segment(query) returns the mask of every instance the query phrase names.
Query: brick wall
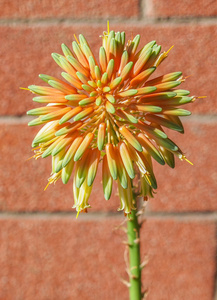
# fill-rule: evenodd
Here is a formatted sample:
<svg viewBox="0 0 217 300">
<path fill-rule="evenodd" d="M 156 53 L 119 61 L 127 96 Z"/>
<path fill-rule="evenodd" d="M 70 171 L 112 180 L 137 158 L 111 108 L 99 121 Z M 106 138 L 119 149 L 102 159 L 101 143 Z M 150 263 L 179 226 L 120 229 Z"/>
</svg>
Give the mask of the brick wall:
<svg viewBox="0 0 217 300">
<path fill-rule="evenodd" d="M 125 30 L 129 37 L 137 33 L 141 34 L 143 43 L 155 39 L 166 50 L 175 45 L 161 71 L 183 71 L 185 76 L 192 75 L 184 86 L 197 95 L 207 95 L 207 99 L 202 99 L 190 107 L 194 115 L 184 122 L 187 131 L 184 136 L 176 135 L 175 140 L 182 146 L 190 160 L 194 162 L 193 167 L 184 162 L 178 162 L 175 171 L 165 167 L 155 166 L 159 187 L 157 197 L 148 204 L 146 221 L 141 229 L 142 257 L 148 257 L 148 263 L 143 272 L 143 286 L 149 289 L 148 300 L 217 300 L 215 279 L 216 275 L 216 233 L 217 211 L 216 188 L 216 155 L 217 143 L 215 130 L 217 122 L 216 69 L 217 2 L 212 0 L 185 0 L 181 1 L 163 0 L 125 0 L 73 1 L 40 0 L 1 0 L 0 21 L 1 46 L 0 83 L 1 88 L 0 113 L 0 155 L 1 159 L 0 208 L 0 300 L 67 300 L 71 299 L 92 300 L 100 299 L 109 300 L 129 299 L 125 286 L 119 281 L 120 277 L 127 279 L 125 272 L 123 234 L 120 230 L 114 230 L 124 219 L 123 214 L 115 212 L 119 202 L 115 193 L 108 203 L 103 199 L 100 173 L 97 178 L 90 202 L 93 207 L 88 215 L 81 214 L 77 221 L 72 210 L 72 184 L 65 186 L 59 182 L 44 192 L 43 190 L 50 172 L 50 160 L 26 161 L 31 155 L 30 145 L 37 128 L 28 128 L 26 124 L 29 120 L 24 113 L 34 106 L 31 100 L 31 95 L 18 88 L 40 83 L 37 74 L 41 73 L 57 75 L 60 71 L 50 57 L 50 52 L 59 52 L 61 43 L 70 45 L 74 34 L 83 33 L 90 41 L 95 50 L 100 44 L 99 36 L 106 27 L 106 21 L 109 17 L 111 26 L 115 30 Z"/>
</svg>

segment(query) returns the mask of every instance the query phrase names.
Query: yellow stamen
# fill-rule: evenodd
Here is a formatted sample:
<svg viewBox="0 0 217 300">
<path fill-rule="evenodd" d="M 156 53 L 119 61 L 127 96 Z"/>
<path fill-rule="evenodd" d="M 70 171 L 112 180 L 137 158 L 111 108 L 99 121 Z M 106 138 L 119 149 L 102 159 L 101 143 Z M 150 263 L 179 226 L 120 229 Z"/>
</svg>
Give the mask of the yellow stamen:
<svg viewBox="0 0 217 300">
<path fill-rule="evenodd" d="M 44 191 L 47 189 L 50 184 L 54 183 L 55 184 L 57 180 L 61 177 L 62 170 L 61 170 L 57 173 L 53 173 L 53 175 L 48 179 L 48 183 L 45 188 Z"/>
<path fill-rule="evenodd" d="M 207 98 L 207 96 L 198 96 L 197 98 L 195 95 L 191 102 L 194 102 L 196 99 L 200 99 Z"/>
<path fill-rule="evenodd" d="M 107 20 L 107 30 L 108 36 L 110 32 L 109 25 L 109 20 Z"/>
<path fill-rule="evenodd" d="M 78 44 L 79 46 L 80 44 L 75 34 L 74 33 L 74 37 L 76 41 Z"/>
<path fill-rule="evenodd" d="M 149 175 L 148 171 L 145 175 L 145 177 L 147 180 L 150 186 L 151 186 L 151 182 L 148 176 Z"/>
<path fill-rule="evenodd" d="M 21 89 L 26 90 L 31 90 L 28 88 L 18 87 Z"/>
<path fill-rule="evenodd" d="M 189 164 L 193 165 L 194 164 L 190 161 L 184 156 L 183 159 L 189 163 Z"/>
<path fill-rule="evenodd" d="M 166 53 L 166 55 L 171 51 L 174 46 L 174 45 L 170 47 L 170 48 Z"/>
<path fill-rule="evenodd" d="M 50 180 L 44 189 L 45 192 L 46 190 L 51 183 Z"/>
<path fill-rule="evenodd" d="M 76 220 L 78 218 L 80 211 L 80 209 L 79 209 L 76 216 Z"/>
<path fill-rule="evenodd" d="M 42 153 L 36 153 L 36 154 L 26 160 L 27 161 L 33 158 L 35 158 L 37 160 L 40 156 L 41 158 Z"/>
<path fill-rule="evenodd" d="M 34 151 L 38 149 L 42 147 L 40 146 L 36 146 L 38 147 L 35 147 L 31 150 Z"/>
<path fill-rule="evenodd" d="M 32 156 L 25 160 L 27 161 L 35 157 L 35 155 Z"/>
</svg>

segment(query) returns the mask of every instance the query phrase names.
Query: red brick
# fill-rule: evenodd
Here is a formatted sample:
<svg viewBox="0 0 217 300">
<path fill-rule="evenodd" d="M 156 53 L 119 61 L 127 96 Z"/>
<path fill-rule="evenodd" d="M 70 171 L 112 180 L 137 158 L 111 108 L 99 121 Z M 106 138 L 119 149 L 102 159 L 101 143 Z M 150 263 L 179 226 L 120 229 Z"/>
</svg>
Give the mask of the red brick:
<svg viewBox="0 0 217 300">
<path fill-rule="evenodd" d="M 177 159 L 176 168 L 172 169 L 167 166 L 160 166 L 159 164 L 155 164 L 155 172 L 158 183 L 158 187 L 157 194 L 154 199 L 149 201 L 149 209 L 156 211 L 211 211 L 217 209 L 216 194 L 216 184 L 217 174 L 216 170 L 217 154 L 217 141 L 214 133 L 216 128 L 216 123 L 203 124 L 198 121 L 185 122 L 185 135 L 171 134 L 169 135 L 180 147 L 184 152 L 189 160 L 193 162 L 193 166 L 184 161 L 182 162 Z"/>
<path fill-rule="evenodd" d="M 213 16 L 217 15 L 217 2 L 212 0 L 190 0 L 178 1 L 174 2 L 173 0 L 168 0 L 160 1 L 154 0 L 150 0 L 148 1 L 147 2 L 146 9 L 146 13 L 148 16 L 157 17 L 162 17 L 183 16 L 181 17 L 190 16 Z"/>
<path fill-rule="evenodd" d="M 72 177 L 66 186 L 60 180 L 54 185 L 50 185 L 45 192 L 44 189 L 47 184 L 47 180 L 50 176 L 51 170 L 51 162 L 50 158 L 36 160 L 32 159 L 28 161 L 26 160 L 34 154 L 31 151 L 31 144 L 37 130 L 37 128 L 32 129 L 23 124 L 12 125 L 9 124 L 5 125 L 1 125 L 0 134 L 0 158 L 2 156 L 0 176 L 0 210 L 7 211 L 63 211 L 67 211 L 74 212 L 73 205 Z M 114 184 L 113 191 L 113 197 L 108 201 L 104 200 L 101 181 L 101 164 L 100 164 L 90 199 L 91 211 L 95 211 L 99 210 L 104 211 L 116 211 L 119 206 L 119 200 L 115 195 L 117 188 Z"/>
<path fill-rule="evenodd" d="M 185 299 L 192 300 L 198 299 L 209 300 L 213 300 L 215 265 L 215 225 L 210 223 L 202 222 L 182 222 L 175 220 L 161 220 L 153 219 L 146 222 L 142 230 L 142 253 L 147 254 L 149 262 L 144 270 L 143 277 L 144 287 L 148 288 L 149 292 L 147 300 L 181 300 Z"/>
<path fill-rule="evenodd" d="M 62 42 L 70 46 L 73 38 L 73 33 L 77 34 L 82 33 L 86 36 L 94 50 L 97 54 L 101 41 L 99 36 L 106 27 L 106 23 L 104 27 L 93 24 L 86 25 L 80 24 L 71 26 L 61 25 L 46 26 L 32 25 L 33 26 L 0 27 L 0 33 L 2 38 L 1 57 L 4 57 L 4 63 L 1 64 L 0 69 L 2 75 L 0 81 L 2 92 L 0 107 L 0 112 L 2 115 L 7 114 L 24 114 L 26 110 L 31 109 L 33 106 L 31 99 L 31 94 L 25 91 L 20 91 L 18 87 L 25 87 L 31 84 L 37 84 L 41 83 L 37 76 L 40 73 L 60 76 L 60 70 L 50 56 L 51 52 L 60 52 L 60 46 Z M 142 36 L 141 45 L 155 39 L 157 40 L 158 44 L 162 44 L 162 49 L 167 50 L 173 45 L 175 45 L 168 58 L 162 65 L 159 72 L 156 74 L 175 71 L 183 71 L 184 76 L 192 75 L 182 87 L 191 90 L 193 95 L 207 95 L 207 99 L 198 100 L 192 107 L 193 112 L 206 113 L 213 113 L 217 112 L 216 98 L 214 89 L 217 72 L 214 67 L 216 59 L 215 51 L 212 50 L 216 48 L 214 37 L 216 35 L 217 27 L 213 25 L 197 24 L 184 24 L 170 25 L 166 24 L 150 25 L 124 25 L 124 24 L 112 26 L 110 27 L 116 30 L 124 30 L 128 33 L 128 38 L 138 33 Z"/>
<path fill-rule="evenodd" d="M 53 299 L 79 299 L 84 300 L 101 299 L 128 300 L 128 290 L 120 281 L 120 276 L 128 280 L 125 272 L 123 234 L 114 229 L 122 220 L 109 219 L 99 219 L 95 221 L 75 220 L 68 218 L 52 218 L 46 219 L 42 217 L 33 219 L 21 217 L 17 219 L 0 219 L 1 226 L 0 245 L 1 254 L 0 259 L 1 266 L 0 285 L 0 299 L 8 300 L 29 299 L 38 299 L 42 300 Z M 149 262 L 143 272 L 143 286 L 149 289 L 148 300 L 180 300 L 184 299 L 193 300 L 197 299 L 212 300 L 214 286 L 215 264 L 215 225 L 210 222 L 201 222 L 191 221 L 185 222 L 174 220 L 161 220 L 153 219 L 147 221 L 143 226 L 141 234 L 142 250 L 142 257 L 148 255 Z"/>
<path fill-rule="evenodd" d="M 50 0 L 52 1 L 44 0 L 39 2 L 36 0 L 21 0 L 17 1 L 9 0 L 2 0 L 1 3 L 1 8 L 0 17 L 4 19 L 9 18 L 26 18 L 30 19 L 41 18 L 71 18 L 75 19 L 82 18 L 88 19 L 93 18 L 103 18 L 126 17 L 128 18 L 138 16 L 139 12 L 139 1 L 137 0 L 118 1 L 112 0 L 87 1 L 83 0 L 79 1 L 74 0 L 70 1 L 65 0 L 61 1 Z"/>
<path fill-rule="evenodd" d="M 124 246 L 121 242 L 120 235 L 114 231 L 114 227 L 119 222 L 110 221 L 88 222 L 76 221 L 70 218 L 65 220 L 47 220 L 43 219 L 29 220 L 24 219 L 16 220 L 1 221 L 1 241 L 0 246 L 1 252 L 0 299 L 8 300 L 29 299 L 41 299 L 39 300 L 51 299 L 118 299 L 118 294 L 123 293 L 126 299 L 127 294 L 122 284 L 119 280 L 118 274 L 113 274 L 118 269 L 124 272 L 123 250 Z"/>
</svg>

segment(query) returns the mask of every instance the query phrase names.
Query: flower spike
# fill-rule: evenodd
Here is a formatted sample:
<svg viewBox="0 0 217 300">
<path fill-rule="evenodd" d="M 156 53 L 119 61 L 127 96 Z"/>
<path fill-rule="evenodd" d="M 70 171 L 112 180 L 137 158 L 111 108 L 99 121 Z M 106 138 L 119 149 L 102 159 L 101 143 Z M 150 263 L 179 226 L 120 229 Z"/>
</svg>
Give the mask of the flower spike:
<svg viewBox="0 0 217 300">
<path fill-rule="evenodd" d="M 60 178 L 64 184 L 68 183 L 73 176 L 74 207 L 78 216 L 81 211 L 86 212 L 90 206 L 88 201 L 98 169 L 102 161 L 102 183 L 105 200 L 111 199 L 113 181 L 117 181 L 120 203 L 119 210 L 123 210 L 129 216 L 134 207 L 132 197 L 132 182 L 138 169 L 140 180 L 140 194 L 144 199 L 153 198 L 157 185 L 152 163 L 152 158 L 162 165 L 167 164 L 173 169 L 175 165 L 175 156 L 192 164 L 185 156 L 178 146 L 164 133 L 164 128 L 184 134 L 184 129 L 180 118 L 192 114 L 187 110 L 179 106 L 193 102 L 200 97 L 188 96 L 191 92 L 178 88 L 187 78 L 178 71 L 154 77 L 154 72 L 167 57 L 172 47 L 167 51 L 161 53 L 161 46 L 153 40 L 140 48 L 140 34 L 125 43 L 125 32 L 114 32 L 107 21 L 107 29 L 102 36 L 102 45 L 99 49 L 99 59 L 95 58 L 90 46 L 82 34 L 72 42 L 72 49 L 62 43 L 62 54 L 52 53 L 52 58 L 62 70 L 62 79 L 43 74 L 39 75 L 45 85 L 31 85 L 26 89 L 34 94 L 33 101 L 44 104 L 39 108 L 30 109 L 27 114 L 37 118 L 29 122 L 29 126 L 43 125 L 31 144 L 35 151 L 34 158 L 52 156 L 52 172 L 47 185 L 54 183 Z"/>
</svg>

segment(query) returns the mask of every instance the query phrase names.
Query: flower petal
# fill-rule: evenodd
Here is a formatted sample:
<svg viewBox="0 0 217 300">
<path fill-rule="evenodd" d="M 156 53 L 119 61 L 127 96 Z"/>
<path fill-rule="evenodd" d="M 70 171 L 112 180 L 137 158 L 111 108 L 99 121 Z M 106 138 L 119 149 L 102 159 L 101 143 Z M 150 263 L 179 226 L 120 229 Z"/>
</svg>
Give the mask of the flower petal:
<svg viewBox="0 0 217 300">
<path fill-rule="evenodd" d="M 83 137 L 80 136 L 76 138 L 75 139 L 72 143 L 68 150 L 67 151 L 62 164 L 64 168 L 72 159 L 73 159 L 76 152 L 78 148 L 82 142 L 83 141 Z"/>
<path fill-rule="evenodd" d="M 99 162 L 100 156 L 100 151 L 96 148 L 90 152 L 89 163 L 87 178 L 87 185 L 90 186 L 92 185 L 96 175 Z"/>
<path fill-rule="evenodd" d="M 122 160 L 123 163 L 128 174 L 131 179 L 134 179 L 135 175 L 135 172 L 133 166 L 132 160 L 129 153 L 128 149 L 125 143 L 123 142 L 122 141 L 119 145 L 119 150 Z"/>
<path fill-rule="evenodd" d="M 94 134 L 92 133 L 87 133 L 84 139 L 78 148 L 74 156 L 74 161 L 78 161 L 82 156 L 86 150 L 89 146 L 94 137 Z"/>
<path fill-rule="evenodd" d="M 119 128 L 119 131 L 126 139 L 132 146 L 140 152 L 142 152 L 142 147 L 141 145 L 134 135 L 124 126 L 123 126 Z"/>
<path fill-rule="evenodd" d="M 106 129 L 106 125 L 105 123 L 101 123 L 99 126 L 97 140 L 98 149 L 101 151 L 103 149 L 105 140 Z"/>
<path fill-rule="evenodd" d="M 163 158 L 159 152 L 156 148 L 150 141 L 148 138 L 146 138 L 144 134 L 140 133 L 139 133 L 137 137 L 140 143 L 148 152 L 156 161 L 162 165 L 166 164 L 165 163 Z"/>
<path fill-rule="evenodd" d="M 108 161 L 107 162 L 107 157 L 106 154 L 103 158 L 102 171 L 102 178 L 103 188 L 104 196 L 106 200 L 109 200 L 111 196 L 112 190 L 113 179 L 109 170 Z"/>
<path fill-rule="evenodd" d="M 112 144 L 108 143 L 105 148 L 106 152 L 108 165 L 110 173 L 114 180 L 116 180 L 118 176 L 117 170 L 117 166 L 115 153 L 114 146 Z"/>
<path fill-rule="evenodd" d="M 62 171 L 61 175 L 62 181 L 65 184 L 67 184 L 71 176 L 73 169 L 74 165 L 74 161 L 72 160 L 66 165 L 67 166 L 63 168 Z"/>
</svg>

